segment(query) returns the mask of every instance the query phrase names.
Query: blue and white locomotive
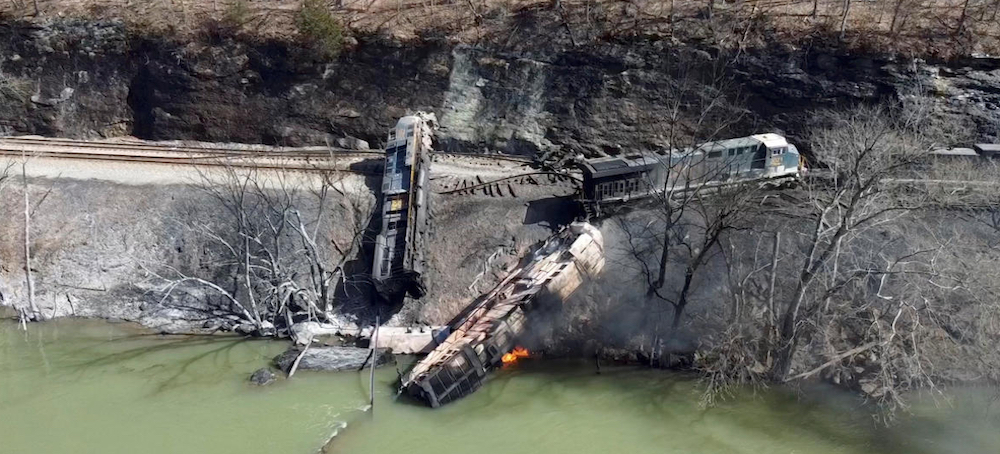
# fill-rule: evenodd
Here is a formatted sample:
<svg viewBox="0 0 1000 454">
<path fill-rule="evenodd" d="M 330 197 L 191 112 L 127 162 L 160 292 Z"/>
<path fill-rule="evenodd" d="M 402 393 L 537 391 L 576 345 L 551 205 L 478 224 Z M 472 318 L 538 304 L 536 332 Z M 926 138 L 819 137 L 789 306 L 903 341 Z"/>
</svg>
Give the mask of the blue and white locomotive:
<svg viewBox="0 0 1000 454">
<path fill-rule="evenodd" d="M 634 154 L 585 160 L 581 165 L 583 177 L 583 203 L 590 213 L 600 215 L 603 206 L 613 205 L 669 191 L 681 191 L 694 190 L 731 183 L 754 180 L 781 182 L 799 179 L 802 167 L 802 159 L 796 147 L 779 134 L 767 133 L 705 143 L 694 147 L 673 150 L 660 154 Z"/>
<path fill-rule="evenodd" d="M 381 229 L 376 238 L 372 272 L 373 281 L 379 293 L 389 300 L 394 300 L 406 293 L 415 298 L 421 297 L 424 293 L 424 287 L 421 277 L 425 267 L 424 251 L 429 225 L 428 211 L 429 177 L 431 158 L 433 129 L 436 122 L 434 115 L 420 112 L 414 115 L 402 117 L 389 132 L 385 152 L 385 164 L 381 190 Z"/>
</svg>

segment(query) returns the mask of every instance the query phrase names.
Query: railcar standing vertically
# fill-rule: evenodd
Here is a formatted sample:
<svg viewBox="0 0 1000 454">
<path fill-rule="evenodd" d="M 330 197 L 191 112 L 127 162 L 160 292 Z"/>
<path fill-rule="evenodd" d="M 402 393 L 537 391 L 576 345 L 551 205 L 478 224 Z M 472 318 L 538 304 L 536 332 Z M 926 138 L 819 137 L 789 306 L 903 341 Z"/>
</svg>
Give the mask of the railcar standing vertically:
<svg viewBox="0 0 1000 454">
<path fill-rule="evenodd" d="M 424 295 L 423 275 L 426 260 L 424 250 L 429 227 L 429 176 L 431 160 L 433 130 L 437 126 L 434 114 L 418 113 L 400 118 L 394 128 L 389 130 L 385 151 L 385 164 L 380 197 L 381 227 L 375 243 L 372 277 L 378 292 L 387 299 L 396 299 L 405 294 L 418 298 Z"/>
</svg>

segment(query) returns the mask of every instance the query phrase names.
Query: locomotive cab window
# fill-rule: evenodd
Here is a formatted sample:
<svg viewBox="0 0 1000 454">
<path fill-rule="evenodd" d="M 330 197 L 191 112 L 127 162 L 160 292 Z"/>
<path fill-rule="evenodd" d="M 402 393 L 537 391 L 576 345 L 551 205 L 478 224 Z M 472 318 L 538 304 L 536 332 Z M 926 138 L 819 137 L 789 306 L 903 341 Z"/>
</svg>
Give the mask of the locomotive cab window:
<svg viewBox="0 0 1000 454">
<path fill-rule="evenodd" d="M 714 151 L 710 151 L 708 154 L 708 158 L 717 158 L 721 157 L 722 153 L 721 150 L 718 150 Z"/>
</svg>

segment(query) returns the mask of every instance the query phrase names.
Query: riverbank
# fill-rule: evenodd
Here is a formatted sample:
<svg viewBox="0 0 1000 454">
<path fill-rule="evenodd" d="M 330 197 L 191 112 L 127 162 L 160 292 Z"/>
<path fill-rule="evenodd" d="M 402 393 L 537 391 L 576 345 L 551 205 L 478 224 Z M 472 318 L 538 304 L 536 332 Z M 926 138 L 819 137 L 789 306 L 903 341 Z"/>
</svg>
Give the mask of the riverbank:
<svg viewBox="0 0 1000 454">
<path fill-rule="evenodd" d="M 825 117 L 815 112 L 832 107 L 922 99 L 928 118 L 943 119 L 951 143 L 998 140 L 1000 64 L 993 58 L 962 51 L 960 57 L 932 62 L 821 41 L 766 40 L 744 48 L 663 32 L 608 36 L 589 30 L 586 41 L 574 42 L 573 25 L 555 7 L 533 4 L 482 28 L 503 32 L 475 40 L 452 40 L 450 33 L 402 37 L 375 30 L 356 34 L 338 55 L 319 58 L 294 39 L 231 33 L 206 36 L 140 28 L 119 18 L 10 20 L 0 30 L 0 115 L 0 134 L 34 133 L 67 137 L 115 137 L 128 134 L 151 139 L 228 141 L 290 145 L 365 140 L 377 148 L 398 117 L 418 109 L 440 113 L 439 149 L 447 151 L 489 151 L 530 156 L 560 169 L 576 157 L 620 154 L 668 147 L 669 132 L 701 122 L 703 93 L 722 93 L 719 138 L 766 131 L 781 132 L 808 154 L 811 136 Z M 686 242 L 698 239 L 699 221 L 671 226 L 676 251 L 714 250 L 693 281 L 688 317 L 669 333 L 672 296 L 648 302 L 650 279 L 641 270 L 664 269 L 663 289 L 680 291 L 690 258 L 678 253 L 656 267 L 656 233 L 634 250 L 619 218 L 601 226 L 616 248 L 608 251 L 614 272 L 582 294 L 563 316 L 538 322 L 537 344 L 566 356 L 590 357 L 608 347 L 625 351 L 620 357 L 651 364 L 663 352 L 701 353 L 737 338 L 733 376 L 751 370 L 757 379 L 773 366 L 774 358 L 762 345 L 765 295 L 762 269 L 782 269 L 770 294 L 791 308 L 794 276 L 826 275 L 800 287 L 808 290 L 809 345 L 791 353 L 795 375 L 810 374 L 872 394 L 900 385 L 893 377 L 920 377 L 903 383 L 996 379 L 996 358 L 991 357 L 997 314 L 992 299 L 993 239 L 981 212 L 930 211 L 850 237 L 850 250 L 804 274 L 793 264 L 803 258 L 810 226 L 782 219 L 778 201 L 808 200 L 808 192 L 787 192 L 753 223 L 775 231 L 732 229 L 748 234 L 703 250 Z M 32 181 L 27 188 L 39 200 L 48 194 L 33 219 L 32 245 L 40 318 L 75 315 L 139 321 L 164 332 L 212 332 L 218 330 L 268 335 L 284 327 L 268 326 L 236 308 L 253 300 L 241 286 L 245 258 L 231 245 L 246 241 L 243 220 L 269 217 L 233 215 L 208 186 L 135 186 L 56 178 Z M 395 307 L 377 300 L 366 280 L 372 252 L 355 239 L 372 238 L 370 211 L 378 181 L 355 178 L 354 188 L 322 210 L 310 199 L 299 212 L 313 216 L 337 284 L 332 306 L 351 323 L 368 324 L 381 312 L 394 324 L 445 324 L 533 245 L 574 215 L 566 189 L 509 196 L 453 196 L 435 202 L 427 297 Z M 0 287 L 5 303 L 24 307 L 22 191 L 9 184 L 0 203 Z M 949 257 L 949 278 L 983 285 L 952 286 L 960 296 L 945 295 L 938 281 L 895 281 L 897 260 L 923 247 Z M 299 289 L 310 285 L 309 257 L 295 233 L 284 232 L 281 264 L 264 286 L 293 282 Z M 657 213 L 646 211 L 633 218 L 634 226 L 655 225 Z M 724 282 L 728 271 L 752 273 L 757 281 Z M 818 293 L 846 287 L 829 313 L 830 301 Z M 763 262 L 772 240 L 776 249 L 774 266 Z M 725 270 L 727 253 L 738 254 L 742 261 Z M 745 325 L 732 324 L 729 315 L 750 317 Z M 837 358 L 864 345 L 867 354 Z M 736 290 L 755 292 L 751 306 Z M 886 281 L 899 295 L 879 294 Z M 944 262 L 928 253 L 926 267 Z M 897 325 L 914 336 L 896 336 Z M 784 231 L 783 244 L 769 235 Z M 967 256 L 980 260 L 965 268 Z M 928 276 L 927 268 L 908 274 Z"/>
<path fill-rule="evenodd" d="M 44 318 L 72 316 L 134 321 L 166 333 L 205 333 L 218 330 L 231 331 L 243 320 L 227 306 L 219 293 L 198 285 L 183 286 L 168 294 L 165 290 L 177 272 L 221 281 L 217 262 L 226 259 L 224 245 L 211 235 L 213 231 L 223 232 L 231 220 L 224 206 L 204 185 L 223 174 L 187 168 L 177 172 L 167 166 L 78 166 L 72 161 L 63 161 L 54 169 L 44 161 L 30 161 L 28 173 L 60 177 L 32 179 L 28 189 L 34 201 L 44 199 L 32 218 L 32 248 L 36 301 Z M 547 213 L 533 204 L 535 200 L 552 198 L 557 202 L 544 207 L 559 207 L 558 198 L 573 188 L 542 183 L 519 191 L 519 196 L 492 197 L 485 194 L 440 196 L 434 209 L 436 228 L 430 244 L 428 280 L 431 284 L 426 300 L 434 304 L 410 303 L 394 310 L 393 325 L 419 324 L 437 326 L 445 323 L 498 278 L 501 268 L 516 260 L 532 243 L 546 237 L 559 213 Z M 0 306 L 27 307 L 27 291 L 22 270 L 12 265 L 23 261 L 23 187 L 9 184 L 0 203 L 0 232 L 6 233 L 0 243 L 0 257 L 5 265 L 0 270 Z M 363 326 L 373 323 L 376 311 L 383 310 L 374 302 L 372 291 L 362 279 L 340 295 L 337 307 L 345 322 Z M 337 203 L 319 223 L 338 241 L 347 241 L 355 228 L 365 229 L 368 218 Z M 363 176 L 346 174 L 336 187 L 355 199 L 372 200 L 372 192 Z M 367 242 L 348 258 L 352 273 L 364 274 L 370 269 L 370 246 Z M 301 174 L 280 174 L 288 190 L 306 194 L 311 188 L 299 181 Z M 83 179 L 63 178 L 59 167 L 76 174 L 88 169 L 94 170 Z M 461 175 L 433 181 L 434 190 L 441 190 Z M 464 171 L 485 175 L 497 167 L 473 166 Z M 351 215 L 357 216 L 361 226 L 353 226 Z M 483 263 L 494 255 L 485 271 Z"/>
<path fill-rule="evenodd" d="M 862 402 L 851 395 L 821 386 L 798 396 L 780 388 L 742 393 L 718 407 L 700 408 L 701 387 L 683 375 L 643 369 L 606 367 L 596 375 L 591 363 L 568 361 L 525 362 L 503 370 L 478 393 L 436 411 L 394 400 L 395 371 L 390 368 L 377 369 L 374 419 L 356 410 L 367 403 L 367 374 L 297 372 L 294 378 L 260 388 L 245 382 L 250 373 L 284 348 L 285 342 L 217 337 L 151 335 L 107 322 L 68 319 L 31 325 L 27 335 L 9 321 L 0 322 L 0 435 L 11 452 L 127 453 L 140 449 L 148 453 L 207 452 L 231 453 L 265 449 L 291 453 L 313 454 L 334 431 L 340 431 L 327 448 L 329 452 L 438 452 L 442 440 L 464 443 L 485 452 L 530 452 L 541 448 L 547 452 L 575 454 L 627 448 L 638 453 L 709 451 L 736 454 L 770 452 L 869 454 L 966 454 L 992 452 L 1000 447 L 1000 421 L 989 391 L 959 388 L 937 407 L 932 399 L 918 399 L 912 412 L 889 429 L 875 426 Z"/>
</svg>

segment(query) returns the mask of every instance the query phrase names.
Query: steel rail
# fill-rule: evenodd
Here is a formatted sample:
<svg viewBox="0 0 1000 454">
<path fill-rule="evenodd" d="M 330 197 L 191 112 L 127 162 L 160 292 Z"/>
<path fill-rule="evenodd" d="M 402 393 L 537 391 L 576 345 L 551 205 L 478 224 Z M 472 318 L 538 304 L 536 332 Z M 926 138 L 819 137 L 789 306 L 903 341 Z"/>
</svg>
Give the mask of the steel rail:
<svg viewBox="0 0 1000 454">
<path fill-rule="evenodd" d="M 337 154 L 380 155 L 384 153 L 377 150 L 353 150 L 338 148 L 317 146 L 311 147 L 279 147 L 263 146 L 263 148 L 245 148 L 237 146 L 226 146 L 215 144 L 207 144 L 203 146 L 191 145 L 180 145 L 161 143 L 130 142 L 94 141 L 58 138 L 32 137 L 22 137 L 6 137 L 0 138 L 0 147 L 8 148 L 6 144 L 12 144 L 30 147 L 69 147 L 85 149 L 101 149 L 116 150 L 168 152 L 207 153 L 214 152 L 241 155 L 279 154 L 314 155 L 328 155 L 331 151 Z"/>
<path fill-rule="evenodd" d="M 0 152 L 45 152 L 52 153 L 51 149 L 64 148 L 98 150 L 108 150 L 107 155 L 115 155 L 114 151 L 119 150 L 134 152 L 140 152 L 196 154 L 198 159 L 207 159 L 238 156 L 299 159 L 306 158 L 328 159 L 347 158 L 380 158 L 385 155 L 383 150 L 353 150 L 321 146 L 299 147 L 270 147 L 258 149 L 234 146 L 208 145 L 204 146 L 133 142 L 88 141 L 73 139 L 17 136 L 0 138 Z M 433 152 L 434 157 L 455 157 L 491 161 L 504 161 L 527 165 L 534 161 L 529 158 L 499 155 L 457 152 Z M 195 158 L 191 156 L 183 156 L 184 159 Z M 83 156 L 83 152 L 72 151 Z"/>
<path fill-rule="evenodd" d="M 71 153 L 59 152 L 43 152 L 39 154 L 35 153 L 32 157 L 100 161 L 105 161 L 196 166 L 209 167 L 228 167 L 308 172 L 331 171 L 352 173 L 364 175 L 381 175 L 381 170 L 362 170 L 345 168 L 280 164 L 256 161 L 199 160 L 192 157 L 177 157 L 129 155 L 116 155 L 97 153 L 87 153 L 75 152 Z M 23 155 L 18 151 L 0 150 L 0 156 L 8 156 L 19 157 Z"/>
<path fill-rule="evenodd" d="M 434 193 L 440 195 L 447 195 L 459 193 L 466 191 L 473 191 L 496 184 L 502 183 L 514 179 L 537 175 L 552 175 L 570 180 L 576 183 L 577 185 L 582 183 L 582 180 L 566 173 L 550 171 L 539 171 L 535 172 L 530 172 L 501 178 L 484 182 L 469 186 Z"/>
</svg>

